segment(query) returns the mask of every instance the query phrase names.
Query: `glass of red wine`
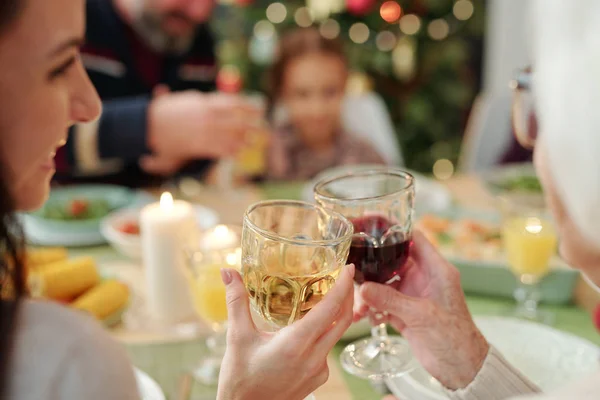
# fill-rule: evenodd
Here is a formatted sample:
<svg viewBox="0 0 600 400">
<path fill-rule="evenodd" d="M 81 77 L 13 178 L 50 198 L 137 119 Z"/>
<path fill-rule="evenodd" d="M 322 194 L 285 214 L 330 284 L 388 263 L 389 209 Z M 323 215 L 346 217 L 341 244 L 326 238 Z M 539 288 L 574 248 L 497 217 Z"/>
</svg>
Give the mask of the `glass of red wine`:
<svg viewBox="0 0 600 400">
<path fill-rule="evenodd" d="M 353 223 L 354 233 L 347 263 L 353 263 L 356 269 L 355 282 L 359 285 L 367 281 L 388 285 L 396 284 L 401 281 L 405 271 L 411 245 L 412 224 L 414 211 L 415 179 L 411 174 L 397 169 L 381 168 L 368 170 L 360 170 L 324 179 L 314 187 L 314 196 L 320 206 L 339 212 Z M 385 311 L 372 310 L 372 320 L 376 322 L 371 331 L 371 337 L 357 341 L 347 346 L 342 353 L 341 358 L 342 365 L 347 372 L 366 379 L 379 380 L 403 375 L 413 370 L 417 364 L 406 341 L 400 337 L 388 335 L 385 322 Z"/>
</svg>

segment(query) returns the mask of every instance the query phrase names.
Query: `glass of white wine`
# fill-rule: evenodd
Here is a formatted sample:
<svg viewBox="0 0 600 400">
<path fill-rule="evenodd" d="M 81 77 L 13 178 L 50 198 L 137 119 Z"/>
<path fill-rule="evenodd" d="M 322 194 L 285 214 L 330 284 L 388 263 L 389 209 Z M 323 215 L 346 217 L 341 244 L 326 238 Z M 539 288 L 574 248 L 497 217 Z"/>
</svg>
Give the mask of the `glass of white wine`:
<svg viewBox="0 0 600 400">
<path fill-rule="evenodd" d="M 302 318 L 322 299 L 333 286 L 342 268 L 346 264 L 353 232 L 353 225 L 339 213 L 305 202 L 277 200 L 257 203 L 249 208 L 244 217 L 242 237 L 242 276 L 251 300 L 252 310 L 274 330 L 285 327 Z"/>
</svg>

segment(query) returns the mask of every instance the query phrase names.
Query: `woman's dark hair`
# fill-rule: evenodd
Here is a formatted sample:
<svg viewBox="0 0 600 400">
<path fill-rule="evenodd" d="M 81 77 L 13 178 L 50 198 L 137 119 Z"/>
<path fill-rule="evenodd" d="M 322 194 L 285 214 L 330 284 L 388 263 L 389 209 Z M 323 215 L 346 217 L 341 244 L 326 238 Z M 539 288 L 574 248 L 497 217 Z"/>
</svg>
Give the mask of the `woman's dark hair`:
<svg viewBox="0 0 600 400">
<path fill-rule="evenodd" d="M 347 61 L 343 46 L 340 41 L 323 37 L 317 28 L 298 28 L 284 34 L 279 42 L 276 59 L 270 71 L 268 82 L 268 91 L 271 102 L 275 101 L 280 93 L 283 83 L 285 72 L 290 63 L 297 58 L 312 53 L 319 53 L 332 55 L 339 58 L 346 64 Z"/>
<path fill-rule="evenodd" d="M 15 332 L 18 310 L 21 299 L 26 295 L 24 263 L 24 243 L 22 231 L 14 213 L 15 207 L 8 185 L 8 172 L 5 166 L 0 171 L 0 398 L 7 398 L 8 376 Z M 27 0 L 0 0 L 0 35 L 4 34 L 13 22 L 17 19 Z"/>
</svg>

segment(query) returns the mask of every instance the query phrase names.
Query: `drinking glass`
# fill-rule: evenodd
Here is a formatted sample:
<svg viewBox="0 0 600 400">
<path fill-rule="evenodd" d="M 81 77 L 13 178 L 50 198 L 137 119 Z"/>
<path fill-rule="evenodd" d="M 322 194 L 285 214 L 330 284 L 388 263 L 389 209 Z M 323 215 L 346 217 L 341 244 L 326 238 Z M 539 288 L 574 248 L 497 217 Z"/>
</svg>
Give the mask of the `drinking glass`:
<svg viewBox="0 0 600 400">
<path fill-rule="evenodd" d="M 225 286 L 222 281 L 220 272 L 221 268 L 229 268 L 240 269 L 241 261 L 241 248 L 223 248 L 216 250 L 192 250 L 188 251 L 187 275 L 195 310 L 199 317 L 208 324 L 212 331 L 206 342 L 210 354 L 199 363 L 192 371 L 192 376 L 202 384 L 211 386 L 217 385 L 220 368 L 226 347 L 227 311 Z"/>
<path fill-rule="evenodd" d="M 261 202 L 251 206 L 244 215 L 242 238 L 242 277 L 250 298 L 252 310 L 274 330 L 285 327 L 302 318 L 322 299 L 333 286 L 347 260 L 353 231 L 352 224 L 340 214 L 309 203 L 277 200 Z"/>
<path fill-rule="evenodd" d="M 503 198 L 503 214 L 502 235 L 509 268 L 516 277 L 518 285 L 514 292 L 514 296 L 517 302 L 517 307 L 514 313 L 516 317 L 548 324 L 552 322 L 552 314 L 539 310 L 538 305 L 541 299 L 541 292 L 539 288 L 539 283 L 549 272 L 550 259 L 557 253 L 557 234 L 552 222 L 545 208 L 513 201 Z"/>
<path fill-rule="evenodd" d="M 393 284 L 402 280 L 411 244 L 412 221 L 414 212 L 415 180 L 410 173 L 394 169 L 382 168 L 370 170 L 360 170 L 324 179 L 315 186 L 314 193 L 317 203 L 323 207 L 337 211 L 349 219 L 354 224 L 354 232 L 348 260 L 356 266 L 355 281 L 358 285 L 368 281 L 384 284 Z M 416 362 L 406 341 L 397 336 L 388 336 L 385 322 L 381 322 L 372 327 L 370 338 L 357 341 L 347 346 L 341 356 L 342 365 L 347 372 L 366 379 L 377 380 L 400 376 L 413 370 L 416 366 Z M 372 309 L 374 321 L 383 321 L 385 313 Z"/>
</svg>

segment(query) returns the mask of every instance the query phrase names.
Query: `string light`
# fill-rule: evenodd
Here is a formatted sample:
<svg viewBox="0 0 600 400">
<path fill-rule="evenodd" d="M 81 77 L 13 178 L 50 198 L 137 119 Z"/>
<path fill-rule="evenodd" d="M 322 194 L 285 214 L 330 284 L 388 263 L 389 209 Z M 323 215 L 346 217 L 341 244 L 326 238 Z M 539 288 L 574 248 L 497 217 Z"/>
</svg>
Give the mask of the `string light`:
<svg viewBox="0 0 600 400">
<path fill-rule="evenodd" d="M 266 20 L 261 20 L 254 25 L 253 31 L 256 38 L 262 40 L 267 40 L 271 38 L 275 35 L 275 29 L 272 23 Z"/>
<path fill-rule="evenodd" d="M 452 177 L 454 173 L 454 165 L 450 160 L 446 159 L 438 159 L 434 164 L 433 169 L 433 173 L 436 178 L 440 180 L 446 180 Z"/>
<path fill-rule="evenodd" d="M 331 19 L 328 19 L 322 23 L 319 30 L 320 30 L 321 35 L 325 38 L 330 39 L 334 39 L 338 37 L 340 33 L 340 27 L 339 23 L 335 20 Z"/>
<path fill-rule="evenodd" d="M 268 20 L 276 24 L 284 22 L 287 16 L 287 9 L 284 4 L 277 2 L 269 5 L 266 10 L 266 15 Z"/>
<path fill-rule="evenodd" d="M 311 10 L 312 14 L 314 20 L 319 21 L 323 21 L 327 19 L 332 14 L 338 13 L 342 12 L 345 8 L 345 0 L 306 0 L 306 6 Z"/>
<path fill-rule="evenodd" d="M 428 28 L 428 33 L 431 38 L 435 40 L 443 40 L 448 36 L 449 32 L 449 26 L 447 22 L 443 19 L 435 19 L 429 23 Z"/>
<path fill-rule="evenodd" d="M 392 53 L 392 59 L 395 75 L 401 79 L 408 79 L 412 77 L 416 69 L 415 50 L 413 41 L 406 36 L 398 41 L 398 43 Z"/>
<path fill-rule="evenodd" d="M 306 7 L 299 7 L 295 13 L 294 18 L 297 25 L 301 27 L 310 27 L 312 24 L 314 20 L 312 13 L 310 9 Z"/>
<path fill-rule="evenodd" d="M 349 34 L 350 39 L 354 42 L 358 44 L 362 44 L 366 42 L 370 35 L 370 31 L 367 25 L 363 23 L 355 23 L 350 27 Z"/>
<path fill-rule="evenodd" d="M 474 11 L 474 6 L 472 2 L 468 0 L 458 0 L 453 7 L 453 13 L 455 17 L 459 20 L 464 21 L 468 20 L 473 15 Z"/>
<path fill-rule="evenodd" d="M 383 20 L 389 23 L 394 23 L 400 18 L 402 13 L 402 9 L 400 5 L 395 1 L 386 1 L 381 5 L 380 10 L 380 14 Z"/>
<path fill-rule="evenodd" d="M 417 15 L 413 14 L 409 14 L 402 16 L 399 23 L 400 29 L 404 34 L 409 35 L 414 35 L 420 30 L 421 26 L 421 20 Z"/>
<path fill-rule="evenodd" d="M 396 35 L 389 31 L 382 31 L 377 35 L 376 40 L 376 45 L 379 50 L 383 52 L 387 52 L 393 50 L 396 45 L 397 41 Z"/>
</svg>

